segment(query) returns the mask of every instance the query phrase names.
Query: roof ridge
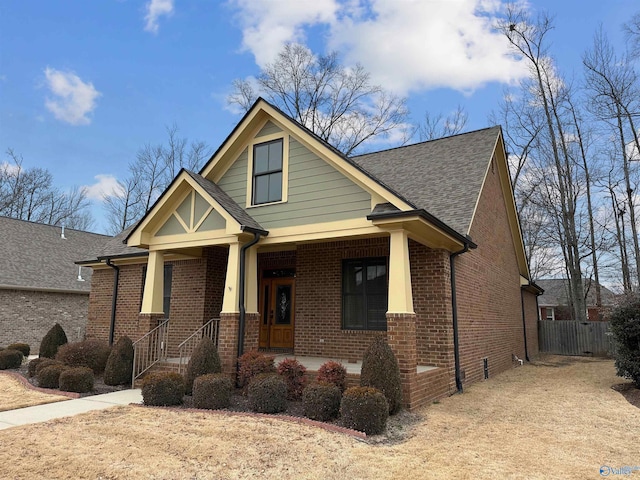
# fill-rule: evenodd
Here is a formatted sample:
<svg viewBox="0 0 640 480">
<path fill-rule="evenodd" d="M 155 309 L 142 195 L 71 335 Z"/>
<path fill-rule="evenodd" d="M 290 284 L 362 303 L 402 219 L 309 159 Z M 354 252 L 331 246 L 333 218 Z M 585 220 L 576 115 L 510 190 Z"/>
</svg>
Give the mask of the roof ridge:
<svg viewBox="0 0 640 480">
<path fill-rule="evenodd" d="M 44 227 L 48 227 L 52 228 L 61 229 L 64 225 L 56 225 L 39 222 L 12 217 L 4 215 L 0 215 L 0 220 L 3 219 L 21 222 Z M 82 230 L 70 227 L 64 226 L 65 231 L 74 231 L 80 233 L 84 233 L 92 235 L 96 235 L 109 238 L 113 238 L 113 236 L 111 235 L 88 231 L 86 230 Z"/>
</svg>

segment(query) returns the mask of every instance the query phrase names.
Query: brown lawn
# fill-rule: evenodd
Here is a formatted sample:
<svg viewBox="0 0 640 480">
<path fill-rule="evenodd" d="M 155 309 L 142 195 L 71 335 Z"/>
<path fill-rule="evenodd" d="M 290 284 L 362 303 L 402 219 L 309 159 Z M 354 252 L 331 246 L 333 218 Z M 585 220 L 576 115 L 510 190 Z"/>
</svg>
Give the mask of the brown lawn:
<svg viewBox="0 0 640 480">
<path fill-rule="evenodd" d="M 64 396 L 48 394 L 29 389 L 16 379 L 6 374 L 0 373 L 0 411 L 11 410 L 26 407 L 56 402 L 66 400 L 70 399 Z"/>
<path fill-rule="evenodd" d="M 515 369 L 468 388 L 463 395 L 456 395 L 421 410 L 422 421 L 411 427 L 403 442 L 370 444 L 345 435 L 277 419 L 133 407 L 121 407 L 41 424 L 4 430 L 0 435 L 3 444 L 12 447 L 0 449 L 0 463 L 3 477 L 15 479 L 53 478 L 130 479 L 227 479 L 262 478 L 285 479 L 490 479 L 501 478 L 546 479 L 552 478 L 579 479 L 600 478 L 600 465 L 616 467 L 640 465 L 640 411 L 610 387 L 623 381 L 616 377 L 612 360 L 549 357 L 544 361 Z"/>
</svg>

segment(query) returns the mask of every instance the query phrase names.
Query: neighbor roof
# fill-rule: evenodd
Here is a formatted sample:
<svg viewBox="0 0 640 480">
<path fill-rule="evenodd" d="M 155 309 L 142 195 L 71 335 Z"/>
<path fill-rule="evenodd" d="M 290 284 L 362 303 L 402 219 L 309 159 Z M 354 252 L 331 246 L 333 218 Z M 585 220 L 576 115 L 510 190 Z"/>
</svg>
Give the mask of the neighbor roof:
<svg viewBox="0 0 640 480">
<path fill-rule="evenodd" d="M 0 216 L 0 230 L 3 240 L 0 256 L 0 288 L 7 289 L 15 288 L 31 290 L 85 292 L 89 292 L 92 269 L 84 267 L 81 271 L 81 275 L 84 281 L 78 281 L 78 267 L 74 262 L 100 250 L 111 237 L 105 235 L 65 228 L 63 239 L 61 227 L 42 224 Z"/>
<path fill-rule="evenodd" d="M 409 200 L 419 208 L 427 211 L 463 235 L 469 234 L 474 211 L 482 186 L 487 168 L 491 159 L 501 130 L 498 126 L 407 146 L 352 157 L 351 160 Z"/>
<path fill-rule="evenodd" d="M 544 294 L 539 297 L 538 301 L 540 306 L 545 306 L 568 305 L 568 293 L 569 285 L 567 279 L 541 279 L 536 281 L 537 285 L 544 289 Z M 596 306 L 596 299 L 595 282 L 588 279 L 583 279 L 586 296 L 586 302 L 587 306 Z M 615 304 L 615 294 L 605 287 L 601 285 L 601 298 L 603 306 Z"/>
</svg>

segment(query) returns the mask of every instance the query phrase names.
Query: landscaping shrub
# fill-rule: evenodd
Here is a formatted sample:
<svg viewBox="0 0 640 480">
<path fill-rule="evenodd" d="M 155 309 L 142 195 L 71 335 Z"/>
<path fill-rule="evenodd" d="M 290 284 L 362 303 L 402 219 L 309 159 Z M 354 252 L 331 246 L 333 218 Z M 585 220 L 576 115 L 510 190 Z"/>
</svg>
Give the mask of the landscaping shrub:
<svg viewBox="0 0 640 480">
<path fill-rule="evenodd" d="M 182 403 L 185 389 L 183 376 L 174 372 L 160 372 L 158 373 L 151 373 L 146 376 L 143 381 L 142 388 L 143 401 L 145 405 L 162 406 L 178 405 Z"/>
<path fill-rule="evenodd" d="M 203 337 L 194 350 L 188 363 L 185 378 L 185 390 L 187 395 L 191 395 L 195 378 L 202 375 L 221 372 L 221 364 L 219 355 L 216 347 L 213 341 L 208 337 Z"/>
<path fill-rule="evenodd" d="M 345 367 L 341 363 L 334 361 L 327 361 L 318 370 L 316 381 L 330 383 L 336 385 L 342 393 L 346 388 L 346 380 L 347 372 Z"/>
<path fill-rule="evenodd" d="M 344 392 L 340 407 L 341 422 L 345 427 L 365 432 L 368 435 L 380 434 L 385 430 L 389 412 L 389 408 L 388 403 L 384 395 L 379 390 L 369 387 L 351 387 Z"/>
<path fill-rule="evenodd" d="M 67 368 L 60 373 L 59 380 L 59 389 L 63 391 L 80 393 L 84 393 L 92 391 L 94 386 L 94 375 L 93 370 L 87 367 L 74 367 L 72 368 Z"/>
<path fill-rule="evenodd" d="M 628 299 L 613 311 L 610 318 L 610 329 L 617 346 L 615 357 L 615 364 L 618 376 L 632 380 L 639 389 L 640 387 L 640 295 L 636 295 Z"/>
<path fill-rule="evenodd" d="M 276 370 L 274 364 L 274 356 L 269 356 L 254 350 L 246 353 L 239 357 L 238 362 L 238 383 L 240 387 L 246 387 L 254 376 L 264 373 L 274 373 Z"/>
<path fill-rule="evenodd" d="M 44 358 L 40 358 L 38 363 L 36 364 L 34 368 L 35 376 L 37 376 L 42 369 L 53 365 L 64 365 L 63 363 L 59 361 L 54 359 Z"/>
<path fill-rule="evenodd" d="M 264 373 L 253 377 L 248 384 L 248 395 L 249 405 L 252 411 L 262 413 L 276 413 L 285 411 L 287 406 L 287 385 L 283 378 L 275 374 Z"/>
<path fill-rule="evenodd" d="M 220 409 L 228 407 L 230 403 L 233 386 L 233 381 L 229 376 L 219 373 L 209 374 L 196 377 L 193 383 L 193 407 L 203 409 Z"/>
<path fill-rule="evenodd" d="M 44 358 L 35 358 L 29 362 L 28 365 L 28 377 L 34 377 L 36 374 L 36 368 L 39 364 L 45 360 L 47 360 Z"/>
<path fill-rule="evenodd" d="M 0 370 L 19 368 L 21 365 L 24 357 L 21 351 L 7 348 L 7 349 L 0 351 Z"/>
<path fill-rule="evenodd" d="M 335 384 L 323 382 L 321 383 L 310 383 L 304 390 L 302 397 L 304 415 L 311 419 L 321 421 L 327 421 L 337 417 L 339 413 L 341 400 L 341 391 Z"/>
<path fill-rule="evenodd" d="M 389 413 L 394 414 L 400 409 L 402 400 L 401 383 L 399 368 L 397 360 L 393 352 L 385 339 L 381 336 L 376 336 L 365 352 L 363 358 L 360 379 L 360 386 L 376 388 L 382 392 L 386 398 L 389 406 Z"/>
<path fill-rule="evenodd" d="M 290 400 L 299 400 L 302 396 L 307 380 L 305 376 L 306 368 L 295 359 L 288 359 L 288 358 L 281 361 L 278 366 L 277 369 L 278 374 L 282 376 L 287 386 L 287 398 Z"/>
<path fill-rule="evenodd" d="M 11 349 L 20 351 L 26 359 L 30 354 L 30 347 L 28 344 L 24 343 L 14 343 L 12 344 L 7 346 L 7 349 Z"/>
<path fill-rule="evenodd" d="M 67 337 L 62 327 L 57 322 L 47 333 L 43 338 L 40 345 L 39 353 L 39 357 L 53 358 L 55 357 L 60 346 L 68 343 Z"/>
<path fill-rule="evenodd" d="M 40 369 L 36 375 L 38 382 L 38 386 L 42 388 L 59 389 L 59 378 L 62 372 L 70 368 L 63 364 L 53 364 Z"/>
<path fill-rule="evenodd" d="M 107 343 L 96 339 L 88 339 L 80 342 L 70 343 L 61 346 L 58 351 L 55 358 L 69 366 L 75 367 L 84 366 L 92 369 L 96 375 L 103 373 L 111 350 Z"/>
<path fill-rule="evenodd" d="M 122 336 L 116 343 L 108 357 L 105 368 L 103 380 L 106 385 L 122 385 L 131 383 L 133 367 L 134 347 L 131 339 L 126 336 Z"/>
</svg>

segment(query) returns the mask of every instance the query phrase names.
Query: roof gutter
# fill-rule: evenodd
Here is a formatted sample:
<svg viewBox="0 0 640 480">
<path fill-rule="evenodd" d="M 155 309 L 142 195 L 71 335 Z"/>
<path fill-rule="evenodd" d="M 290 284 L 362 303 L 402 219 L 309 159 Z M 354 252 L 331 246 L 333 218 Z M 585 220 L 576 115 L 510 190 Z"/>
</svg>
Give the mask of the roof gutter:
<svg viewBox="0 0 640 480">
<path fill-rule="evenodd" d="M 119 267 L 111 262 L 111 258 L 106 258 L 106 265 L 110 267 L 115 270 L 114 275 L 114 280 L 112 298 L 111 316 L 110 320 L 109 339 L 109 345 L 112 346 L 114 342 L 115 327 L 116 319 L 116 314 L 118 291 L 119 275 L 120 271 Z"/>
</svg>

